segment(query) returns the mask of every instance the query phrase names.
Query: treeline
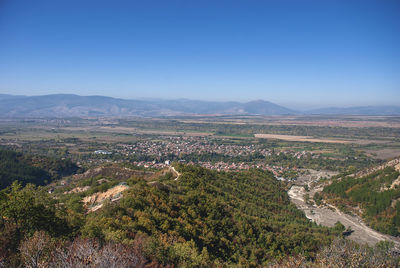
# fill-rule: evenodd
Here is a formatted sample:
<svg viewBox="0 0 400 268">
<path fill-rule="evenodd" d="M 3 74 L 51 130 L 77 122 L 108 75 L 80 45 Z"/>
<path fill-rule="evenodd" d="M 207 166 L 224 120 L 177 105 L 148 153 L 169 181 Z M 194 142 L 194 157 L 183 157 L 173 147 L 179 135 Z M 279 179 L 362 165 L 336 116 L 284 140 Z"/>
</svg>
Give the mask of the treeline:
<svg viewBox="0 0 400 268">
<path fill-rule="evenodd" d="M 348 176 L 336 181 L 325 187 L 323 191 L 325 198 L 330 199 L 342 207 L 348 206 L 353 207 L 359 206 L 363 212 L 363 216 L 368 224 L 373 228 L 381 232 L 396 236 L 400 235 L 400 205 L 397 201 L 400 196 L 400 186 L 391 187 L 393 182 L 399 177 L 400 173 L 393 167 L 387 167 L 360 178 L 356 178 Z"/>
<path fill-rule="evenodd" d="M 78 167 L 68 159 L 64 160 L 53 158 L 31 155 L 4 149 L 0 149 L 0 189 L 4 189 L 5 187 L 9 186 L 15 181 L 20 181 L 23 185 L 30 183 L 37 185 L 44 185 L 64 175 L 72 174 L 77 171 Z"/>
</svg>

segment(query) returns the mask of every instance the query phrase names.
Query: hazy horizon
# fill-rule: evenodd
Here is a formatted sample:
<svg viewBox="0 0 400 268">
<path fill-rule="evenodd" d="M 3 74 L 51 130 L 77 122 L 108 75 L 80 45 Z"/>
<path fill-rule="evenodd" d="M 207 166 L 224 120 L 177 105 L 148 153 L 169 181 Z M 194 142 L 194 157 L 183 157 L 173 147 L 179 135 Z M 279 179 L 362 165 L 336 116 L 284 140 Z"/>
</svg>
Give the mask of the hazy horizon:
<svg viewBox="0 0 400 268">
<path fill-rule="evenodd" d="M 216 99 L 198 99 L 181 97 L 179 98 L 171 98 L 143 97 L 133 98 L 115 97 L 108 95 L 100 95 L 96 94 L 90 95 L 86 95 L 71 93 L 55 93 L 40 95 L 26 95 L 18 94 L 18 95 L 6 93 L 0 93 L 0 94 L 9 95 L 29 97 L 37 97 L 51 95 L 74 95 L 82 97 L 106 97 L 119 99 L 130 100 L 153 101 L 165 101 L 184 100 L 193 101 L 216 102 L 229 102 L 246 103 L 256 101 L 264 101 L 279 105 L 283 107 L 291 109 L 300 112 L 304 112 L 315 109 L 332 108 L 344 108 L 367 107 L 373 107 L 388 106 L 400 107 L 400 104 L 396 103 L 392 105 L 388 104 L 376 104 L 354 105 L 322 105 L 314 104 L 316 105 L 298 104 L 293 104 L 289 103 L 287 104 L 278 102 L 274 102 L 267 99 L 251 99 L 245 100 L 223 99 L 220 100 Z"/>
<path fill-rule="evenodd" d="M 32 1 L 16 0 L 1 2 L 0 10 L 0 93 L 19 95 L 73 94 L 84 95 L 100 95 L 128 99 L 158 98 L 165 99 L 177 99 L 182 98 L 211 101 L 238 101 L 243 102 L 260 99 L 295 109 L 360 106 L 397 105 L 400 101 L 400 1 L 261 1 L 189 1 L 153 1 L 149 2 L 123 1 Z"/>
</svg>

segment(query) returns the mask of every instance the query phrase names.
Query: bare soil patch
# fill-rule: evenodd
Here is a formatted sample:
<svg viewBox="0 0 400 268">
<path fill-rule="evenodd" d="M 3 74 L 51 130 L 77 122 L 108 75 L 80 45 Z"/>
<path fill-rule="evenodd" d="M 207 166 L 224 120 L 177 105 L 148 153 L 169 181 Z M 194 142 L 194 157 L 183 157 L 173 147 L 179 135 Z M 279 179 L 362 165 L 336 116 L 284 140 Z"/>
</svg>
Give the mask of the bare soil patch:
<svg viewBox="0 0 400 268">
<path fill-rule="evenodd" d="M 290 135 L 270 134 L 255 134 L 253 135 L 257 138 L 274 139 L 276 139 L 290 141 L 310 142 L 332 143 L 339 143 L 346 144 L 344 143 L 349 143 L 352 142 L 348 140 L 330 139 L 324 139 L 316 138 L 309 136 L 300 136 Z"/>
<path fill-rule="evenodd" d="M 103 203 L 105 200 L 116 201 L 122 198 L 122 192 L 128 189 L 130 187 L 126 185 L 118 185 L 110 189 L 105 192 L 99 192 L 92 195 L 86 197 L 82 200 L 90 212 L 95 211 L 102 207 Z"/>
</svg>

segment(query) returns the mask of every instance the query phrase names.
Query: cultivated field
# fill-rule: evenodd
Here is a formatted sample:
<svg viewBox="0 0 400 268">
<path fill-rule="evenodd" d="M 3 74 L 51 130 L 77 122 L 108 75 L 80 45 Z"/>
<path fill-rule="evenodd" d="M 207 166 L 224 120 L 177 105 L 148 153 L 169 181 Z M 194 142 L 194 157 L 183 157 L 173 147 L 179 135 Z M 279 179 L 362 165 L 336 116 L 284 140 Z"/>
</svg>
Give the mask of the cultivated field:
<svg viewBox="0 0 400 268">
<path fill-rule="evenodd" d="M 343 144 L 351 142 L 351 141 L 346 140 L 328 139 L 315 138 L 308 136 L 302 136 L 288 135 L 268 134 L 255 134 L 253 135 L 257 138 L 270 139 L 275 139 L 289 141 L 311 142 L 328 143 L 339 143 Z"/>
</svg>

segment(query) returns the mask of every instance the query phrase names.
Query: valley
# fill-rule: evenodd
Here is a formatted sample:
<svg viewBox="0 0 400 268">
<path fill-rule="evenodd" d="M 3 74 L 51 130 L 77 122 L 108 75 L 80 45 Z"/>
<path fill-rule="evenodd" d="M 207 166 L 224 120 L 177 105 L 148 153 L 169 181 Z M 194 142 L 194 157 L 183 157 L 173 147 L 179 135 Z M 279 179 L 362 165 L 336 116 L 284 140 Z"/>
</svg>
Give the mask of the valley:
<svg viewBox="0 0 400 268">
<path fill-rule="evenodd" d="M 61 1 L 0 1 L 0 268 L 257 268 L 367 268 L 400 267 L 400 1 L 316 1 L 312 0 L 292 1 Z"/>
<path fill-rule="evenodd" d="M 4 215 L 0 227 L 0 238 L 5 247 L 0 247 L 0 262 L 3 255 L 20 262 L 20 256 L 17 249 L 34 239 L 55 239 L 61 243 L 49 244 L 54 252 L 70 250 L 63 246 L 79 244 L 84 248 L 97 243 L 112 243 L 113 247 L 128 247 L 143 267 L 157 267 L 172 264 L 179 266 L 210 266 L 214 265 L 269 266 L 276 262 L 290 262 L 290 256 L 298 256 L 296 260 L 312 265 L 327 261 L 324 250 L 331 250 L 338 243 L 346 243 L 347 247 L 361 247 L 367 259 L 384 253 L 391 258 L 378 258 L 381 263 L 396 263 L 399 241 L 397 216 L 397 171 L 389 168 L 399 163 L 387 157 L 400 151 L 400 135 L 396 117 L 276 116 L 218 116 L 155 118 L 41 118 L 0 120 L 0 148 L 3 168 L 1 174 L 0 209 Z M 368 200 L 353 200 L 351 193 L 362 186 L 365 192 L 375 192 Z M 19 203 L 22 197 L 34 200 L 27 210 Z M 365 214 L 369 205 L 377 209 L 371 217 Z M 53 226 L 47 234 L 40 233 L 47 224 Z M 48 259 L 57 260 L 58 256 L 49 254 Z M 30 211 L 36 211 L 36 217 L 28 216 Z M 10 208 L 22 210 L 17 215 Z M 49 205 L 44 205 L 41 200 L 48 200 Z M 381 200 L 376 205 L 370 200 Z"/>
</svg>

